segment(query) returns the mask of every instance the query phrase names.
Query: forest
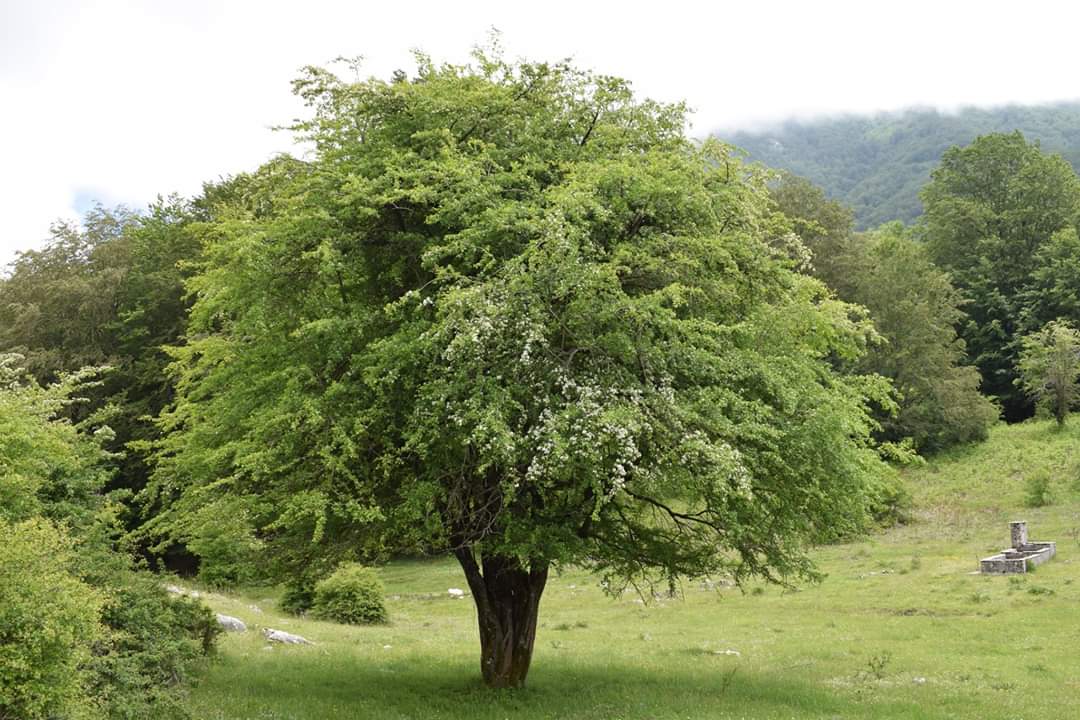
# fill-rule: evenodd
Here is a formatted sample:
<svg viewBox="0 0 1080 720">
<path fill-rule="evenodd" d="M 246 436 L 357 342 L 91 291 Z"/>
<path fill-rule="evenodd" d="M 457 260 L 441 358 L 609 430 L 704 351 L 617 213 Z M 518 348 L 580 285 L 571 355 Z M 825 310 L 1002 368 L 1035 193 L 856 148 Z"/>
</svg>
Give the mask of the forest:
<svg viewBox="0 0 1080 720">
<path fill-rule="evenodd" d="M 385 652 L 430 633 L 409 618 L 435 600 L 383 589 L 426 561 L 436 577 L 461 577 L 473 612 L 468 661 L 485 689 L 522 689 L 536 653 L 544 662 L 562 646 L 536 640 L 605 621 L 572 619 L 571 594 L 588 585 L 609 598 L 669 603 L 689 585 L 790 593 L 823 580 L 830 553 L 890 528 L 918 528 L 928 490 L 909 478 L 1042 419 L 1065 428 L 1080 378 L 1080 181 L 1068 159 L 1050 150 L 1080 131 L 1073 106 L 843 121 L 827 137 L 865 136 L 844 154 L 797 125 L 776 136 L 787 157 L 806 144 L 817 153 L 788 165 L 737 135 L 734 145 L 686 136 L 687 108 L 636 97 L 627 82 L 562 63 L 511 62 L 480 49 L 469 65 L 440 64 L 418 54 L 416 74 L 348 81 L 333 68 L 309 66 L 292 83 L 309 112 L 290 128 L 311 150 L 205 184 L 197 197 L 164 196 L 145 209 L 96 206 L 79 223 L 57 222 L 46 245 L 19 253 L 0 283 L 0 719 L 187 717 L 219 652 L 237 673 L 221 610 L 265 614 L 268 593 L 285 619 L 389 628 Z M 570 620 L 549 629 L 540 605 L 545 589 Z M 865 175 L 887 156 L 911 159 L 895 176 Z M 888 657 L 874 656 L 857 687 L 883 679 Z M 914 213 L 905 193 L 914 181 L 923 212 Z"/>
<path fill-rule="evenodd" d="M 912 223 L 924 212 L 919 195 L 944 152 L 951 147 L 968 145 L 979 136 L 1020 130 L 1029 141 L 1038 142 L 1045 151 L 1063 156 L 1075 168 L 1080 167 L 1080 103 L 1060 103 L 1040 106 L 1009 106 L 994 108 L 963 108 L 955 112 L 919 109 L 865 116 L 845 116 L 783 122 L 776 127 L 725 133 L 724 138 L 748 152 L 751 159 L 806 178 L 823 188 L 828 196 L 854 209 L 857 229 L 865 230 L 893 220 Z"/>
</svg>

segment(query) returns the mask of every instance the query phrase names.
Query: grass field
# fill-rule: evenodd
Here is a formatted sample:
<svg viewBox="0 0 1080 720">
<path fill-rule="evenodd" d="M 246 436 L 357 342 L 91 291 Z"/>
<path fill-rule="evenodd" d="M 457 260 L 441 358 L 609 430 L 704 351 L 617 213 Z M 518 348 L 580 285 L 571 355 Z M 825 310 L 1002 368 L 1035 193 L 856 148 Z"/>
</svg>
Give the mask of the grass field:
<svg viewBox="0 0 1080 720">
<path fill-rule="evenodd" d="M 477 633 L 471 600 L 449 599 L 446 588 L 466 586 L 453 561 L 401 562 L 383 568 L 392 623 L 382 627 L 348 627 L 293 618 L 278 613 L 273 590 L 207 597 L 216 610 L 242 618 L 256 630 L 224 637 L 222 650 L 191 691 L 189 705 L 195 718 L 313 718 L 597 718 L 754 718 L 1080 718 L 1080 452 L 1080 419 L 1070 427 L 1059 433 L 1047 422 L 995 428 L 989 443 L 949 453 L 905 474 L 917 504 L 917 521 L 856 543 L 820 548 L 813 554 L 827 577 L 823 583 L 787 593 L 773 587 L 686 586 L 682 597 L 643 604 L 631 594 L 615 600 L 603 595 L 595 578 L 575 570 L 553 577 L 545 594 L 529 687 L 522 691 L 493 692 L 480 687 Z M 1059 557 L 1027 576 L 985 577 L 975 574 L 978 559 L 1008 544 L 1008 520 L 1028 519 L 1032 540 L 1057 540 Z M 300 633 L 317 643 L 311 647 L 268 647 L 257 631 L 263 625 Z M 1048 480 L 1054 503 L 1035 509 L 1024 507 L 1026 487 L 1038 476 Z"/>
</svg>

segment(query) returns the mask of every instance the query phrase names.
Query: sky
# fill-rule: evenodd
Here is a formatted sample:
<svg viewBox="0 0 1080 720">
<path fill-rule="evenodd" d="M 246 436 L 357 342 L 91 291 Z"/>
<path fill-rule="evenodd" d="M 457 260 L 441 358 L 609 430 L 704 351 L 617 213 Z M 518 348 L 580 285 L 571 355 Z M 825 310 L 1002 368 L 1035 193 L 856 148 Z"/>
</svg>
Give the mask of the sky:
<svg viewBox="0 0 1080 720">
<path fill-rule="evenodd" d="M 304 113 L 288 86 L 300 66 L 328 64 L 334 57 L 364 55 L 364 73 L 386 78 L 396 69 L 412 69 L 411 50 L 418 47 L 439 61 L 465 62 L 470 49 L 497 28 L 507 55 L 541 61 L 571 58 L 580 66 L 630 79 L 639 94 L 666 101 L 686 100 L 694 110 L 692 133 L 762 127 L 788 117 L 806 118 L 924 106 L 951 108 L 1080 99 L 1075 33 L 1080 13 L 1070 2 L 927 0 L 880 2 L 711 0 L 707 2 L 509 2 L 330 2 L 323 0 L 172 0 L 0 0 L 0 267 L 19 251 L 42 246 L 52 221 L 77 218 L 96 203 L 142 208 L 160 194 L 195 195 L 204 181 L 254 168 L 277 152 L 295 150 L 290 136 L 271 129 Z"/>
</svg>

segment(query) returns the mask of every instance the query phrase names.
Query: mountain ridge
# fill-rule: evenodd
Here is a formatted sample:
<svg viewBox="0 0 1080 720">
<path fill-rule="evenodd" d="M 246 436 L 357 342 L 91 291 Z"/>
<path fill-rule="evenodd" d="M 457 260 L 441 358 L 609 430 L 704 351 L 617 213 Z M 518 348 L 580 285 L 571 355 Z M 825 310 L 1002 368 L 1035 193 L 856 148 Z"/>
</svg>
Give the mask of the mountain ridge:
<svg viewBox="0 0 1080 720">
<path fill-rule="evenodd" d="M 918 196 L 944 151 L 955 145 L 966 145 L 982 134 L 1019 130 L 1027 139 L 1038 141 L 1045 150 L 1060 154 L 1076 168 L 1080 168 L 1080 100 L 1039 105 L 1010 105 L 986 108 L 966 107 L 953 112 L 930 108 L 915 108 L 869 115 L 844 115 L 810 120 L 788 119 L 768 129 L 713 134 L 747 152 L 751 160 L 800 175 L 821 186 L 829 196 L 854 208 L 858 229 L 866 229 L 893 220 L 914 221 L 923 211 Z"/>
</svg>

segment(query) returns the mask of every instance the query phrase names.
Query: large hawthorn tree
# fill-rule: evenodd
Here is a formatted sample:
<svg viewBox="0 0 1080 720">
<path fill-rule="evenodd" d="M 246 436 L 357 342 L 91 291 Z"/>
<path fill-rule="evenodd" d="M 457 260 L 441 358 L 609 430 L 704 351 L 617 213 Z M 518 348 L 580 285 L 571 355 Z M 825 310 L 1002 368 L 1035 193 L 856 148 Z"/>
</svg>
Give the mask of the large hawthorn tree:
<svg viewBox="0 0 1080 720">
<path fill-rule="evenodd" d="M 217 517 L 287 568 L 329 567 L 330 559 L 382 549 L 453 553 L 464 571 L 478 615 L 483 679 L 492 687 L 522 686 L 529 668 L 541 595 L 553 565 L 581 563 L 603 574 L 611 591 L 715 573 L 785 582 L 813 574 L 805 543 L 858 530 L 866 520 L 869 500 L 889 475 L 872 444 L 868 401 L 890 402 L 883 379 L 835 374 L 831 360 L 859 355 L 870 329 L 816 280 L 794 273 L 766 241 L 770 205 L 763 181 L 716 142 L 695 143 L 684 136 L 685 108 L 635 99 L 626 82 L 557 64 L 509 63 L 478 51 L 471 66 L 437 65 L 420 56 L 416 77 L 344 82 L 326 69 L 308 68 L 294 86 L 313 111 L 296 129 L 312 150 L 305 160 L 281 158 L 261 169 L 221 207 L 205 230 L 204 267 L 188 284 L 195 300 L 185 345 L 175 350 L 179 400 L 162 421 L 168 433 L 158 456 L 156 491 L 173 502 L 159 523 L 195 533 Z"/>
</svg>

